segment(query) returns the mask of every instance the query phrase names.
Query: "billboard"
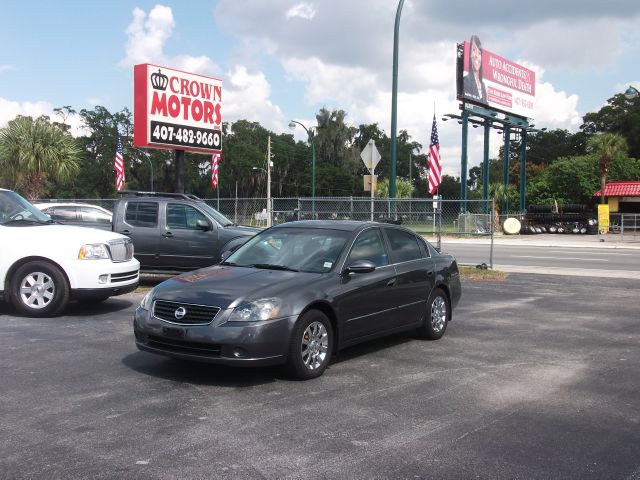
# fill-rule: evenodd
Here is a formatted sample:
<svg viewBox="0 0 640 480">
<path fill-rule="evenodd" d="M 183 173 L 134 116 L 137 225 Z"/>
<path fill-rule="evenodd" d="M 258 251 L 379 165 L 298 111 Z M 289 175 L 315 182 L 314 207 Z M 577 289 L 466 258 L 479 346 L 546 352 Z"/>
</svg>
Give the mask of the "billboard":
<svg viewBox="0 0 640 480">
<path fill-rule="evenodd" d="M 222 81 L 217 79 L 150 64 L 134 65 L 134 146 L 139 147 L 175 149 L 210 154 L 221 149 L 221 127 Z"/>
<path fill-rule="evenodd" d="M 464 41 L 463 51 L 458 53 L 457 84 L 457 93 L 458 99 L 484 106 L 507 113 L 533 119 L 535 115 L 535 72 L 489 51 L 483 49 L 479 38 L 473 34 L 470 41 Z"/>
</svg>

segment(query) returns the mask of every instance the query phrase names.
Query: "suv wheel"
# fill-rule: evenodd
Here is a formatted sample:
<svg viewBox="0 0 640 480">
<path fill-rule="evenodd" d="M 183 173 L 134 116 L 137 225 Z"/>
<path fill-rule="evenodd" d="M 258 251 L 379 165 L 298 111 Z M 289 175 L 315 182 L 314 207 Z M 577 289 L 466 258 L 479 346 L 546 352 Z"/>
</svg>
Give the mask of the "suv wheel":
<svg viewBox="0 0 640 480">
<path fill-rule="evenodd" d="M 9 294 L 14 308 L 22 315 L 34 317 L 44 317 L 56 315 L 65 307 L 69 299 L 69 287 L 65 277 L 58 267 L 42 261 L 31 261 L 19 267 L 13 275 Z"/>
</svg>

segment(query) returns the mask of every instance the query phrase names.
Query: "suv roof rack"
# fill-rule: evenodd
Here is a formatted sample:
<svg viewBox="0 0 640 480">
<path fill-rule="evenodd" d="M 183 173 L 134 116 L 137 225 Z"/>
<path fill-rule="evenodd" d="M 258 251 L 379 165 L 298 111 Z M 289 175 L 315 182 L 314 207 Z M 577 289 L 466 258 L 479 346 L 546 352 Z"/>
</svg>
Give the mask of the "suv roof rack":
<svg viewBox="0 0 640 480">
<path fill-rule="evenodd" d="M 157 197 L 174 198 L 190 200 L 199 201 L 203 201 L 195 195 L 191 194 L 178 193 L 160 192 L 133 191 L 130 190 L 122 190 L 115 193 L 122 195 L 144 197 Z"/>
</svg>

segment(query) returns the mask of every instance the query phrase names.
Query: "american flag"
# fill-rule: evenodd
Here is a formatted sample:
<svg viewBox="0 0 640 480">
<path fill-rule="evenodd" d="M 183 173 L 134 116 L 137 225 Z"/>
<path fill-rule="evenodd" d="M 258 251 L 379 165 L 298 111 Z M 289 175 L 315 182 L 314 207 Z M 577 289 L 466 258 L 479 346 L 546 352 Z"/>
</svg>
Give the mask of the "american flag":
<svg viewBox="0 0 640 480">
<path fill-rule="evenodd" d="M 118 191 L 123 190 L 125 182 L 125 178 L 124 165 L 122 145 L 119 137 L 118 139 L 116 148 L 114 164 L 114 168 L 116 173 L 116 187 Z"/>
<path fill-rule="evenodd" d="M 218 181 L 218 168 L 221 156 L 220 152 L 217 152 L 213 154 L 212 161 L 212 174 L 211 178 L 212 184 L 213 189 L 216 190 L 217 189 Z"/>
<path fill-rule="evenodd" d="M 438 135 L 435 114 L 434 115 L 429 150 L 428 162 L 429 172 L 428 176 L 429 186 L 429 192 L 431 195 L 435 194 L 442 181 L 442 168 Z"/>
</svg>

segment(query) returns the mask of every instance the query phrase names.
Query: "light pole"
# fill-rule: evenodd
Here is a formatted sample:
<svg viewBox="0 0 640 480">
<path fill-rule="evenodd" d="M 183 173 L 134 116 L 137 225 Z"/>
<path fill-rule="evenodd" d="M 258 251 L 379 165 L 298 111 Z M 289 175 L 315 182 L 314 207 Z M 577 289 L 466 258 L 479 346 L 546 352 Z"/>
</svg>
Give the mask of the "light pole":
<svg viewBox="0 0 640 480">
<path fill-rule="evenodd" d="M 149 163 L 150 167 L 150 184 L 151 192 L 155 191 L 154 190 L 154 185 L 153 166 L 152 161 L 151 161 L 149 153 L 145 151 L 132 146 L 130 146 L 126 149 L 131 149 L 137 151 L 141 153 L 145 156 Z"/>
<path fill-rule="evenodd" d="M 316 162 L 315 145 L 313 141 L 313 136 L 311 131 L 305 126 L 301 123 L 292 119 L 289 124 L 289 128 L 295 129 L 296 124 L 300 125 L 306 132 L 308 136 L 308 140 L 312 147 L 312 218 L 316 219 L 315 218 L 315 196 L 316 174 Z"/>
<path fill-rule="evenodd" d="M 632 100 L 636 98 L 640 95 L 640 91 L 634 87 L 633 86 L 629 86 L 629 88 L 625 91 L 624 95 L 628 100 Z"/>
<path fill-rule="evenodd" d="M 396 175 L 397 153 L 397 101 L 398 79 L 398 54 L 399 32 L 400 18 L 404 0 L 399 0 L 396 15 L 394 30 L 393 67 L 392 65 L 392 99 L 391 122 L 390 174 L 389 181 L 389 196 L 392 202 L 394 202 L 396 195 Z M 393 207 L 395 214 L 395 203 L 393 203 Z"/>
</svg>

